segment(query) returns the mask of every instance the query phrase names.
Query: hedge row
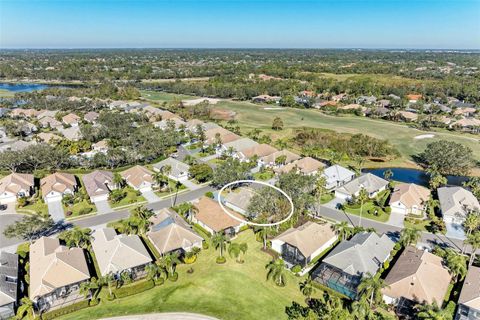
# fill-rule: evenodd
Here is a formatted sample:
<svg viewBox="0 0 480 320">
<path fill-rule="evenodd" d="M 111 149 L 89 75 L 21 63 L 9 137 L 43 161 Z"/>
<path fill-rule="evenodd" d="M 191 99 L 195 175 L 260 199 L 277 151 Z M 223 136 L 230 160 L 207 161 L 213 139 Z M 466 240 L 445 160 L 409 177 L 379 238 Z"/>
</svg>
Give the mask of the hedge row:
<svg viewBox="0 0 480 320">
<path fill-rule="evenodd" d="M 120 287 L 120 288 L 114 290 L 113 292 L 116 298 L 122 298 L 152 289 L 155 285 L 154 281 L 150 280 L 145 280 L 147 281 L 142 281 L 128 285 Z"/>
<path fill-rule="evenodd" d="M 40 319 L 44 320 L 48 320 L 57 318 L 61 316 L 89 307 L 89 300 L 83 300 L 79 302 L 72 304 L 62 308 L 50 311 L 45 313 L 40 316 Z"/>
</svg>

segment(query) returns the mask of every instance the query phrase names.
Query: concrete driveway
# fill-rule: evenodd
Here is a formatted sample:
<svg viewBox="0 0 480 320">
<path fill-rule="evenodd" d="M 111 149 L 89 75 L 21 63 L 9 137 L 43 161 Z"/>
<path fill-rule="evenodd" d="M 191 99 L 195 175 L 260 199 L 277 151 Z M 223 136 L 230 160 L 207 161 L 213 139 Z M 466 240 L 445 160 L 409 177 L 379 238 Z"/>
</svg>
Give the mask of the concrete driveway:
<svg viewBox="0 0 480 320">
<path fill-rule="evenodd" d="M 184 180 L 186 181 L 181 181 L 181 183 L 189 189 L 191 190 L 195 190 L 201 187 L 201 186 L 198 185 L 189 180 Z"/>
<path fill-rule="evenodd" d="M 403 214 L 394 212 L 391 212 L 390 215 L 389 219 L 387 223 L 387 224 L 403 228 L 404 226 L 404 220 L 405 216 Z"/>
<path fill-rule="evenodd" d="M 144 191 L 142 192 L 142 196 L 150 203 L 157 202 L 161 200 L 154 192 L 153 190 L 147 190 L 149 191 Z"/>
<path fill-rule="evenodd" d="M 447 231 L 445 236 L 451 238 L 463 240 L 466 238 L 463 229 L 462 225 L 453 223 L 446 223 L 446 227 Z"/>
<path fill-rule="evenodd" d="M 49 201 L 47 205 L 48 205 L 48 210 L 50 215 L 54 221 L 55 222 L 59 222 L 65 219 L 64 210 L 63 211 L 62 201 L 60 200 L 56 201 Z"/>
<path fill-rule="evenodd" d="M 95 201 L 94 203 L 97 209 L 98 214 L 102 214 L 111 212 L 113 211 L 109 204 L 108 200 L 98 200 L 100 201 Z"/>
</svg>

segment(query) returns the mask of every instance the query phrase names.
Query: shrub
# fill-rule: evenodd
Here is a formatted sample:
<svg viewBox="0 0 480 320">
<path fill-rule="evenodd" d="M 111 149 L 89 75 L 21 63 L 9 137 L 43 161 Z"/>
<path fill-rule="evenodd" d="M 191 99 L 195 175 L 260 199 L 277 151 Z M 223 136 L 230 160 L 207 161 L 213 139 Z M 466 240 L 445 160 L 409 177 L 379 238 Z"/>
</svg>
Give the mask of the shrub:
<svg viewBox="0 0 480 320">
<path fill-rule="evenodd" d="M 245 225 L 239 228 L 239 232 L 241 232 L 249 229 L 249 225 L 247 225 L 249 224 Z"/>
<path fill-rule="evenodd" d="M 109 196 L 110 201 L 113 203 L 117 203 L 123 199 L 127 196 L 127 192 L 121 189 L 115 189 L 114 191 L 113 189 Z"/>
<path fill-rule="evenodd" d="M 226 263 L 226 258 L 222 256 L 218 256 L 216 259 L 216 263 L 218 264 L 222 264 Z"/>
<path fill-rule="evenodd" d="M 92 207 L 84 207 L 86 208 L 81 208 L 83 209 L 79 210 L 78 214 L 80 215 L 84 215 L 89 213 L 93 211 Z"/>
<path fill-rule="evenodd" d="M 301 272 L 302 268 L 300 265 L 296 265 L 292 267 L 291 270 L 293 273 L 297 274 Z"/>
<path fill-rule="evenodd" d="M 190 252 L 189 252 L 185 255 L 184 259 L 183 259 L 185 264 L 192 264 L 196 261 L 197 257 L 196 255 Z"/>
<path fill-rule="evenodd" d="M 395 242 L 394 249 L 394 250 L 398 250 L 397 251 L 401 248 L 401 244 L 397 242 L 396 244 Z"/>
<path fill-rule="evenodd" d="M 383 210 L 388 214 L 392 213 L 391 212 L 391 207 L 387 207 Z"/>
<path fill-rule="evenodd" d="M 21 208 L 27 205 L 28 203 L 28 201 L 26 197 L 21 197 L 17 199 L 17 204 L 19 208 Z"/>
<path fill-rule="evenodd" d="M 65 213 L 67 217 L 73 216 L 71 215 L 73 214 L 72 211 L 66 211 L 66 213 Z"/>
<path fill-rule="evenodd" d="M 168 277 L 169 280 L 173 282 L 176 282 L 178 279 L 178 274 L 176 271 L 174 274 Z"/>
<path fill-rule="evenodd" d="M 214 196 L 213 192 L 209 191 L 205 193 L 205 196 L 212 199 L 214 198 Z"/>
<path fill-rule="evenodd" d="M 148 281 L 142 281 L 123 286 L 114 290 L 114 294 L 116 298 L 121 298 L 136 294 L 150 289 L 154 287 L 155 283 L 151 280 L 146 280 Z"/>
<path fill-rule="evenodd" d="M 163 277 L 159 277 L 158 279 L 154 281 L 155 286 L 156 285 L 160 285 L 164 284 L 164 279 Z"/>
<path fill-rule="evenodd" d="M 203 241 L 202 244 L 202 248 L 205 250 L 209 249 L 209 245 L 207 241 Z"/>
<path fill-rule="evenodd" d="M 57 318 L 61 316 L 89 307 L 89 302 L 88 300 L 84 300 L 77 303 L 72 304 L 62 308 L 47 312 L 41 315 L 41 319 L 44 320 L 48 320 Z"/>
<path fill-rule="evenodd" d="M 27 242 L 20 244 L 17 248 L 16 253 L 23 259 L 25 259 L 29 253 L 30 247 L 30 243 L 28 242 Z"/>
<path fill-rule="evenodd" d="M 89 306 L 95 306 L 99 304 L 99 299 L 92 299 L 91 301 L 90 299 Z"/>
</svg>

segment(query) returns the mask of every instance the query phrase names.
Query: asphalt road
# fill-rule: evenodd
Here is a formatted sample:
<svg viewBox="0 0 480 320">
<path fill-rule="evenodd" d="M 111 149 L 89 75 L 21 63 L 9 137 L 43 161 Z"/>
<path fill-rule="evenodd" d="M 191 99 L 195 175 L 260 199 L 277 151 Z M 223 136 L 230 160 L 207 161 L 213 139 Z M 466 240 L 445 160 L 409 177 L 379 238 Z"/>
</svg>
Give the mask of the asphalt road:
<svg viewBox="0 0 480 320">
<path fill-rule="evenodd" d="M 128 217 L 130 213 L 130 209 L 116 211 L 92 216 L 70 222 L 65 222 L 63 226 L 56 226 L 60 230 L 74 226 L 79 226 L 83 228 L 89 228 L 94 229 L 105 225 L 110 222 L 119 220 Z M 215 191 L 215 189 L 209 186 L 203 186 L 198 189 L 185 192 L 172 197 L 152 203 L 146 205 L 146 207 L 156 211 L 186 202 L 188 202 L 199 198 L 209 191 Z M 2 214 L 0 217 L 0 250 L 12 251 L 13 247 L 25 241 L 18 238 L 9 239 L 3 236 L 3 230 L 9 225 L 22 218 L 22 216 L 18 214 Z"/>
</svg>

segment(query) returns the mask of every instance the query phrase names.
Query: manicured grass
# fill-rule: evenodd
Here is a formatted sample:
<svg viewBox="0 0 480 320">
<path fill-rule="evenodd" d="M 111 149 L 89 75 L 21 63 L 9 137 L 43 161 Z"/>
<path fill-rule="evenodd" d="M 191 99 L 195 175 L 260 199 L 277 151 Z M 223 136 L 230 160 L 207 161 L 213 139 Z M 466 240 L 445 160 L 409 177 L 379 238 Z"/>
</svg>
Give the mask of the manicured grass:
<svg viewBox="0 0 480 320">
<path fill-rule="evenodd" d="M 146 201 L 146 200 L 143 196 L 139 195 L 137 195 L 137 191 L 129 187 L 125 187 L 124 190 L 127 192 L 127 196 L 118 202 L 116 203 L 112 203 L 110 202 L 112 208 L 114 208 L 127 205 L 132 204 L 139 202 Z"/>
<path fill-rule="evenodd" d="M 47 215 L 48 215 L 48 208 L 47 204 L 46 204 L 40 200 L 37 200 L 37 201 L 21 208 L 20 209 L 17 205 L 17 212 L 22 213 L 22 212 L 33 213 L 38 213 L 42 215 L 42 216 Z"/>
<path fill-rule="evenodd" d="M 274 172 L 270 171 L 271 170 L 267 170 L 262 172 L 258 172 L 254 174 L 253 175 L 253 176 L 255 180 L 266 181 L 271 179 L 275 176 Z"/>
<path fill-rule="evenodd" d="M 71 206 L 64 206 L 64 208 L 65 216 L 67 211 L 71 211 L 72 213 L 69 217 L 73 217 L 80 216 L 81 211 L 89 208 L 91 209 L 88 213 L 90 213 L 96 210 L 96 209 L 95 205 L 91 204 L 86 200 L 83 200 L 83 201 L 76 203 Z M 86 214 L 88 214 L 87 213 L 83 213 Z"/>
<path fill-rule="evenodd" d="M 285 307 L 295 301 L 303 304 L 305 298 L 301 295 L 298 285 L 303 278 L 294 276 L 286 270 L 287 282 L 286 287 L 278 287 L 271 281 L 266 281 L 266 274 L 265 265 L 272 259 L 269 255 L 261 251 L 261 243 L 255 241 L 253 232 L 249 230 L 240 234 L 235 241 L 248 243 L 248 251 L 245 257 L 245 263 L 241 264 L 236 263 L 233 258 L 227 257 L 227 263 L 220 265 L 214 263 L 218 253 L 211 248 L 201 252 L 196 262 L 192 265 L 180 265 L 177 269 L 179 277 L 177 282 L 167 281 L 162 285 L 141 293 L 122 299 L 118 299 L 111 302 L 101 302 L 98 306 L 85 309 L 59 318 L 64 319 L 86 320 L 132 314 L 140 314 L 158 312 L 191 312 L 209 315 L 225 320 L 232 319 L 287 319 L 284 311 Z M 194 267 L 194 273 L 190 274 L 185 273 L 190 267 Z M 315 296 L 319 296 L 321 290 L 317 290 Z"/>
<path fill-rule="evenodd" d="M 247 132 L 255 128 L 261 129 L 263 132 L 271 134 L 274 139 L 292 136 L 294 129 L 305 127 L 323 128 L 341 132 L 354 134 L 359 133 L 366 134 L 381 139 L 387 139 L 396 147 L 401 154 L 401 158 L 389 163 L 389 165 L 415 166 L 411 157 L 424 150 L 428 143 L 444 139 L 458 142 L 470 147 L 473 151 L 475 158 L 480 160 L 480 148 L 478 148 L 478 136 L 439 129 L 433 133 L 436 137 L 429 139 L 414 139 L 414 137 L 428 132 L 411 128 L 404 124 L 350 115 L 336 116 L 325 115 L 317 110 L 287 108 L 280 110 L 264 110 L 262 106 L 247 102 L 222 101 L 215 105 L 216 108 L 231 110 L 237 112 L 236 119 L 243 132 Z M 284 130 L 274 132 L 271 128 L 272 121 L 277 116 L 281 118 L 284 124 Z M 367 166 L 385 166 L 385 163 L 368 162 Z"/>
<path fill-rule="evenodd" d="M 320 201 L 321 204 L 324 204 L 329 202 L 334 198 L 334 194 L 332 193 L 326 193 L 322 195 Z"/>
<path fill-rule="evenodd" d="M 411 219 L 410 221 L 407 216 L 404 221 L 404 227 L 406 228 L 410 228 L 419 230 L 423 232 L 427 232 L 427 228 L 430 224 L 430 220 Z"/>
<path fill-rule="evenodd" d="M 382 222 L 386 222 L 389 218 L 389 214 L 385 213 L 380 207 L 375 206 L 373 202 L 371 201 L 370 201 L 363 204 L 362 218 L 366 218 Z M 343 207 L 345 208 L 345 212 L 356 215 L 360 216 L 361 209 L 359 205 L 357 206 L 350 206 L 347 204 Z M 369 210 L 374 212 L 375 208 L 379 212 L 378 215 L 376 215 L 368 213 Z"/>
<path fill-rule="evenodd" d="M 140 92 L 142 96 L 146 99 L 150 100 L 154 100 L 156 102 L 171 102 L 175 100 L 181 100 L 194 99 L 198 98 L 198 97 L 186 95 L 169 93 L 164 92 L 160 92 L 141 90 Z"/>
<path fill-rule="evenodd" d="M 14 97 L 14 92 L 4 89 L 0 89 L 0 97 L 3 98 L 10 98 Z"/>
<path fill-rule="evenodd" d="M 166 196 L 170 194 L 175 194 L 178 187 L 178 191 L 181 191 L 187 189 L 187 187 L 182 184 L 177 185 L 177 182 L 171 179 L 169 179 L 169 191 L 167 188 L 167 191 L 162 191 L 156 190 L 155 193 L 157 195 L 160 197 Z"/>
</svg>

